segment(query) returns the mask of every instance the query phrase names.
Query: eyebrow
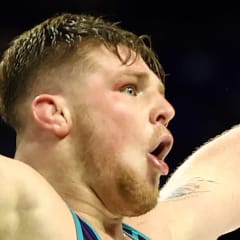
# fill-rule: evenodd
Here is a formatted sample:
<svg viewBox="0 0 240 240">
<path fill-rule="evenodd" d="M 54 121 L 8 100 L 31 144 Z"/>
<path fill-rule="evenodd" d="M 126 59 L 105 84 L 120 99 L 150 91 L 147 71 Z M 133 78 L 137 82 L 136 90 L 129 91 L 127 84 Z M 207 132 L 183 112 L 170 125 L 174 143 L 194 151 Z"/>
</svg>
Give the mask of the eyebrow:
<svg viewBox="0 0 240 240">
<path fill-rule="evenodd" d="M 149 82 L 149 74 L 145 73 L 147 72 L 142 72 L 136 71 L 129 70 L 122 72 L 118 75 L 121 76 L 127 75 L 126 76 L 134 77 L 138 80 L 148 80 Z M 161 79 L 157 77 L 159 80 L 158 91 L 163 95 L 165 95 L 165 86 Z"/>
</svg>

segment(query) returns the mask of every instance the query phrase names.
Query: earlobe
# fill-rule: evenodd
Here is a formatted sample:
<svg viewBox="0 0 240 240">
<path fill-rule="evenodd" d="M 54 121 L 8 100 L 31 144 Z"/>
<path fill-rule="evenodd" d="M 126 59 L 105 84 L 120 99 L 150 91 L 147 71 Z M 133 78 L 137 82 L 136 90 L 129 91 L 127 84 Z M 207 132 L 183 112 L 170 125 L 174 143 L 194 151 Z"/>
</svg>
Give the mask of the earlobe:
<svg viewBox="0 0 240 240">
<path fill-rule="evenodd" d="M 60 96 L 56 95 L 45 94 L 41 94 L 34 99 L 32 103 L 32 113 L 35 120 L 41 128 L 53 133 L 55 135 L 60 138 L 63 138 L 68 135 L 71 129 L 71 116 L 64 99 Z"/>
</svg>

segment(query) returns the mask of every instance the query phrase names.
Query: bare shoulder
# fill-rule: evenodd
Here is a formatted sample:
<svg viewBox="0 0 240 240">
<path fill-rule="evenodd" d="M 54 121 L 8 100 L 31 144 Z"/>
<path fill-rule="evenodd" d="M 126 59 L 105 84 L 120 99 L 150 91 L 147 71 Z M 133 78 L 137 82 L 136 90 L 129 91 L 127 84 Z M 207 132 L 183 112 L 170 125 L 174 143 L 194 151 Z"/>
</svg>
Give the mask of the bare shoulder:
<svg viewBox="0 0 240 240">
<path fill-rule="evenodd" d="M 0 155 L 0 177 L 1 181 L 0 206 L 0 239 L 4 239 L 25 240 L 32 239 L 36 240 L 41 239 L 71 239 L 76 240 L 74 225 L 71 214 L 67 206 L 55 191 L 42 176 L 29 166 L 17 160 L 14 160 Z"/>
<path fill-rule="evenodd" d="M 143 233 L 147 236 L 152 240 L 185 240 L 183 237 L 183 239 L 179 238 L 174 239 L 171 232 L 170 226 L 170 222 L 165 220 L 167 215 L 168 217 L 168 210 L 171 210 L 163 207 L 163 204 L 159 204 L 154 209 L 147 213 L 143 215 L 136 217 L 125 217 L 124 222 L 135 228 L 139 231 Z"/>
</svg>

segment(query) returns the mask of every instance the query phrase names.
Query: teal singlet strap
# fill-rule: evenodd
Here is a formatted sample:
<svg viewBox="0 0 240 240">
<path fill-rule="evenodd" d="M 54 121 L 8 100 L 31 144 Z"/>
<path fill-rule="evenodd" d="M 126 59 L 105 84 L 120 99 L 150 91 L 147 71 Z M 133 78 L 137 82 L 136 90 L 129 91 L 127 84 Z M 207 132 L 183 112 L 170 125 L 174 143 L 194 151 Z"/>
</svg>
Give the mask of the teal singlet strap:
<svg viewBox="0 0 240 240">
<path fill-rule="evenodd" d="M 73 212 L 71 208 L 69 208 L 73 217 L 74 223 L 75 223 L 77 238 L 77 240 L 84 240 L 83 235 L 82 228 L 78 219 L 77 215 Z"/>
<path fill-rule="evenodd" d="M 99 240 L 101 240 L 100 236 L 98 234 L 93 227 L 78 217 L 70 207 L 70 209 L 71 213 L 73 217 L 76 229 L 77 239 L 78 240 L 85 240 L 83 233 L 83 230 L 81 225 L 80 220 L 89 227 L 89 228 L 94 235 L 94 239 Z M 126 235 L 133 240 L 152 240 L 149 238 L 145 235 L 129 225 L 124 223 L 122 223 L 123 230 L 125 235 Z"/>
<path fill-rule="evenodd" d="M 101 240 L 101 238 L 94 228 L 89 224 L 82 219 L 77 216 L 72 209 L 70 209 L 75 223 L 76 228 L 77 240 Z"/>
<path fill-rule="evenodd" d="M 133 240 L 151 240 L 150 238 L 145 235 L 134 228 L 130 226 L 127 224 L 124 223 L 122 224 L 124 233 L 126 235 Z"/>
</svg>

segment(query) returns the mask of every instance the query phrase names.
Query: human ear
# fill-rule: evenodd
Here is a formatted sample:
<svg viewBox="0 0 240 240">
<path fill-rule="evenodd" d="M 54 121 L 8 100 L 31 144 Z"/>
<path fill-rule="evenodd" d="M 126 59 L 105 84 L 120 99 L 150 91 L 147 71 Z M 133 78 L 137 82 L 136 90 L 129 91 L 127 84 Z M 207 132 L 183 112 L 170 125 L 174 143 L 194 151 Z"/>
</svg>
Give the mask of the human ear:
<svg viewBox="0 0 240 240">
<path fill-rule="evenodd" d="M 41 128 L 51 132 L 56 136 L 60 138 L 63 138 L 68 135 L 71 129 L 72 124 L 71 119 L 71 115 L 68 108 L 65 100 L 62 96 L 56 95 L 45 94 L 41 94 L 34 99 L 32 103 L 32 113 L 35 120 Z"/>
</svg>

